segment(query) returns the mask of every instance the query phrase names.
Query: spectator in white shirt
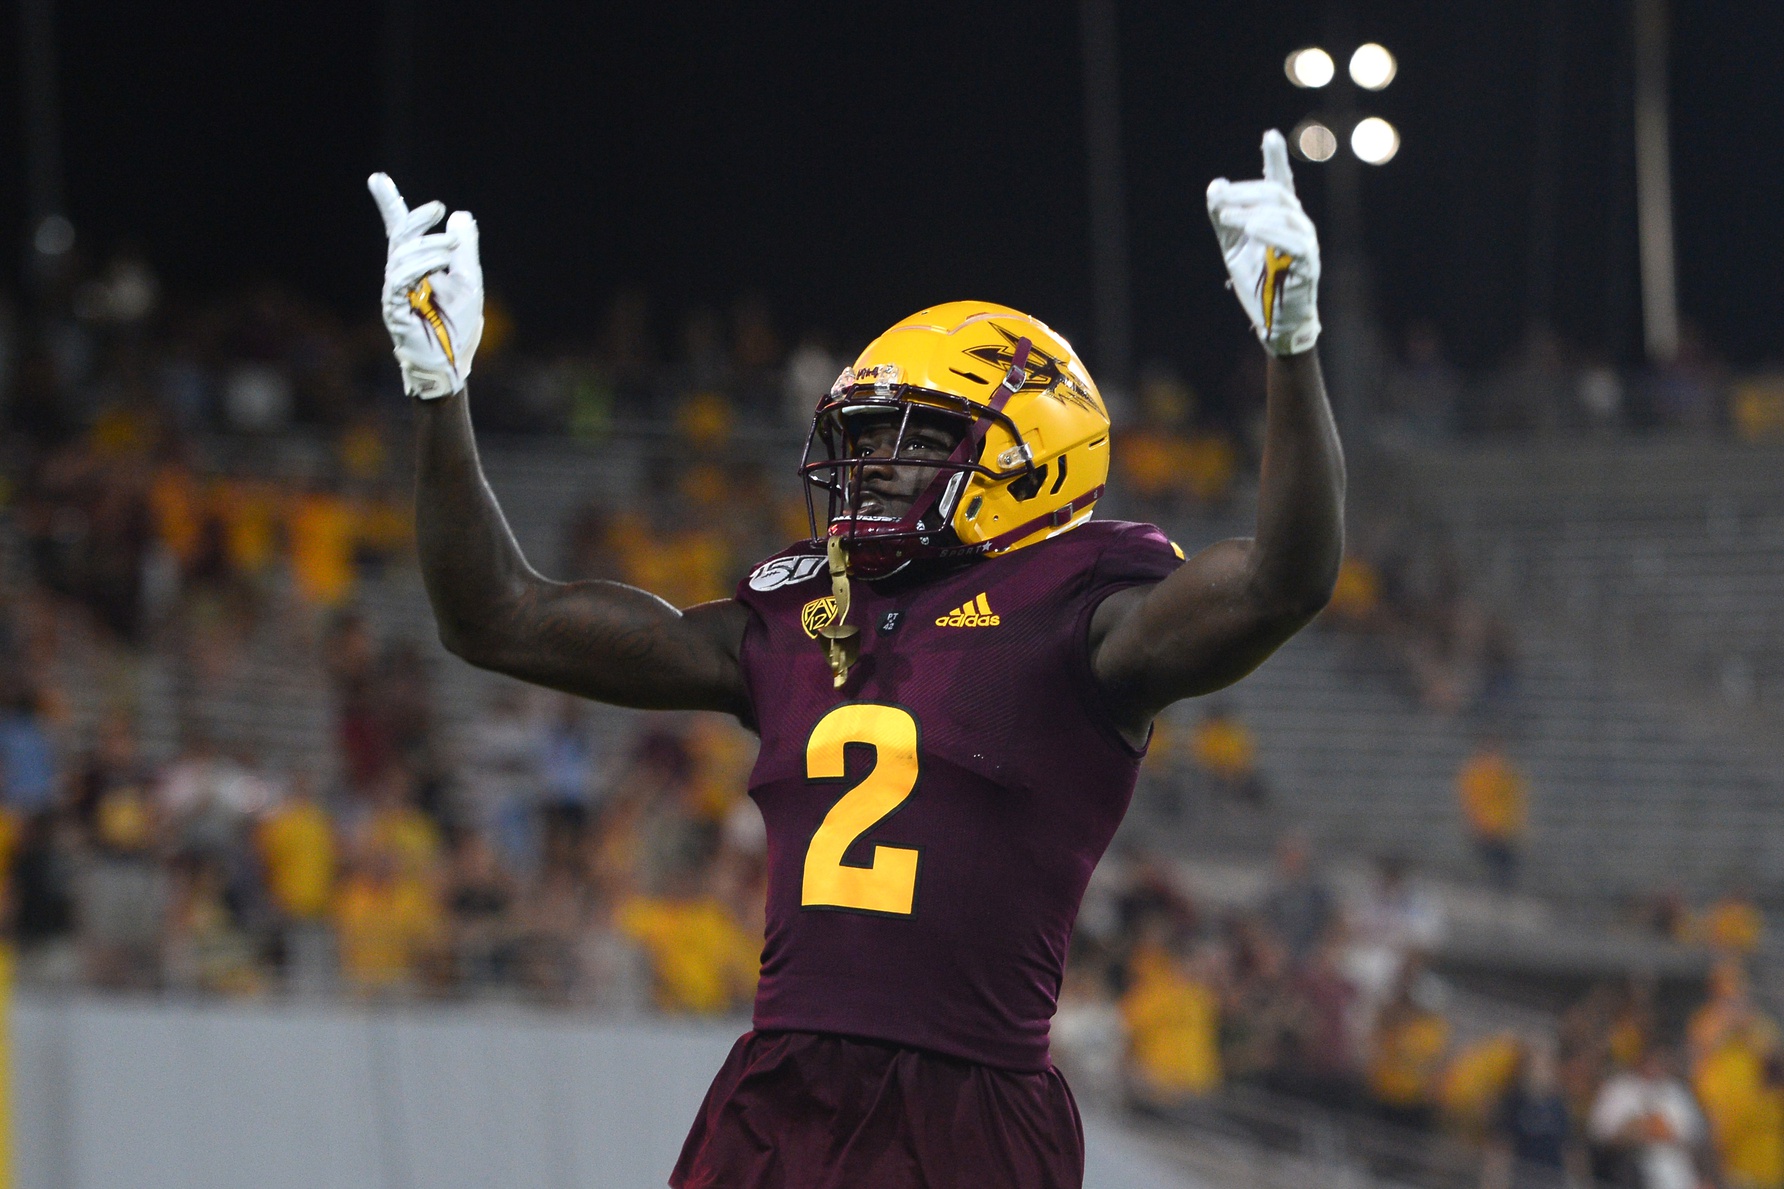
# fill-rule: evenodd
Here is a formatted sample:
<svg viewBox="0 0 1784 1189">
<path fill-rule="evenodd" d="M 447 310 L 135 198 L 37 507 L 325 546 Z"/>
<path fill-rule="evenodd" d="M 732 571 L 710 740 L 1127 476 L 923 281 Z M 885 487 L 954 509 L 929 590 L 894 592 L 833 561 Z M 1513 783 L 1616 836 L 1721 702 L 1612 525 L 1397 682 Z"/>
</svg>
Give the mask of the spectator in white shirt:
<svg viewBox="0 0 1784 1189">
<path fill-rule="evenodd" d="M 1672 1070 L 1670 1056 L 1663 1048 L 1651 1048 L 1636 1069 L 1615 1074 L 1603 1084 L 1592 1107 L 1587 1129 L 1592 1142 L 1621 1154 L 1631 1163 L 1632 1179 L 1639 1189 L 1697 1189 L 1708 1182 L 1700 1173 L 1697 1154 L 1705 1138 L 1705 1122 L 1690 1092 Z"/>
<path fill-rule="evenodd" d="M 1360 993 L 1356 1008 L 1368 1019 L 1388 1000 L 1411 955 L 1431 952 L 1442 940 L 1448 927 L 1443 908 L 1434 895 L 1408 874 L 1406 861 L 1390 854 L 1376 860 L 1376 877 L 1366 892 L 1348 907 L 1349 941 L 1342 958 L 1343 974 Z"/>
</svg>

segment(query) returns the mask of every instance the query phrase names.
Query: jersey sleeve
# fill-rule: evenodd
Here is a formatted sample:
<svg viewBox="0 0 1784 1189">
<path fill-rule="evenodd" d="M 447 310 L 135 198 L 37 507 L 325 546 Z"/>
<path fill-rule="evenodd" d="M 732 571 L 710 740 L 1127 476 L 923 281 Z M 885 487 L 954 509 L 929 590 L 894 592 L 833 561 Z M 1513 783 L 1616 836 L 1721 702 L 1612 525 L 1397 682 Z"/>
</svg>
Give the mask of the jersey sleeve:
<svg viewBox="0 0 1784 1189">
<path fill-rule="evenodd" d="M 769 641 L 769 622 L 799 622 L 802 606 L 830 592 L 826 557 L 815 544 L 801 541 L 777 553 L 755 566 L 738 584 L 733 598 L 751 612 L 738 656 L 752 703 L 760 714 L 764 683 L 771 685 L 776 678 Z M 814 663 L 824 666 L 817 649 L 813 647 Z M 764 673 L 765 648 L 769 662 Z M 759 721 L 745 724 L 758 729 Z"/>
<path fill-rule="evenodd" d="M 1135 748 L 1124 736 L 1109 711 L 1093 669 L 1089 649 L 1090 622 L 1096 610 L 1108 596 L 1123 589 L 1155 583 L 1170 575 L 1184 563 L 1184 552 L 1157 527 L 1149 524 L 1132 523 L 1114 526 L 1085 579 L 1076 601 L 1078 612 L 1072 624 L 1073 668 L 1084 706 L 1106 736 L 1120 751 L 1132 756 L 1144 755 L 1145 747 Z"/>
<path fill-rule="evenodd" d="M 1092 574 L 1089 593 L 1096 603 L 1114 591 L 1130 586 L 1154 583 L 1168 576 L 1185 562 L 1184 551 L 1154 525 L 1135 523 L 1125 525 L 1111 537 L 1099 556 Z"/>
<path fill-rule="evenodd" d="M 828 590 L 827 574 L 827 563 L 821 548 L 809 542 L 799 542 L 773 555 L 756 566 L 738 583 L 734 596 L 737 601 L 760 613 L 818 587 Z"/>
</svg>

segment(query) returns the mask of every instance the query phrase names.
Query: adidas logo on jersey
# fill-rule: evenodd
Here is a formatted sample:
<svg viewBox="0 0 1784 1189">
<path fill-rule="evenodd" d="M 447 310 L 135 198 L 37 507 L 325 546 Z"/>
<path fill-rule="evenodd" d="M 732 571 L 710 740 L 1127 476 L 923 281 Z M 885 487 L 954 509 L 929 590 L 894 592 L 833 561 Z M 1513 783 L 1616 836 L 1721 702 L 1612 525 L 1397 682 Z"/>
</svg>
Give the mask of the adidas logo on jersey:
<svg viewBox="0 0 1784 1189">
<path fill-rule="evenodd" d="M 937 626 L 950 627 L 979 627 L 998 626 L 1001 621 L 1000 616 L 992 612 L 985 593 L 981 593 L 977 598 L 953 610 L 935 621 Z"/>
</svg>

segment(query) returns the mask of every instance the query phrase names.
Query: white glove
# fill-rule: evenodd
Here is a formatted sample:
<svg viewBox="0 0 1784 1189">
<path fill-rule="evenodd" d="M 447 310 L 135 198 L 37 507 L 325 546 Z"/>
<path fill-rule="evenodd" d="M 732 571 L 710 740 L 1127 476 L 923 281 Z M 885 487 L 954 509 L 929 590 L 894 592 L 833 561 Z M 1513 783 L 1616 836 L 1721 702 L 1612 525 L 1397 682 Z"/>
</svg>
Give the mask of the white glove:
<svg viewBox="0 0 1784 1189">
<path fill-rule="evenodd" d="M 467 211 L 452 212 L 443 233 L 424 234 L 444 216 L 445 207 L 436 200 L 410 211 L 392 180 L 385 173 L 374 173 L 367 184 L 383 218 L 389 243 L 381 307 L 408 394 L 427 400 L 463 390 L 483 329 L 483 288 L 477 223 Z"/>
<path fill-rule="evenodd" d="M 1233 183 L 1222 177 L 1211 182 L 1207 192 L 1208 209 L 1230 275 L 1232 286 L 1265 348 L 1279 357 L 1311 349 L 1321 330 L 1315 299 L 1321 266 L 1316 232 L 1295 194 L 1286 144 L 1280 132 L 1272 129 L 1262 137 L 1264 180 Z"/>
</svg>

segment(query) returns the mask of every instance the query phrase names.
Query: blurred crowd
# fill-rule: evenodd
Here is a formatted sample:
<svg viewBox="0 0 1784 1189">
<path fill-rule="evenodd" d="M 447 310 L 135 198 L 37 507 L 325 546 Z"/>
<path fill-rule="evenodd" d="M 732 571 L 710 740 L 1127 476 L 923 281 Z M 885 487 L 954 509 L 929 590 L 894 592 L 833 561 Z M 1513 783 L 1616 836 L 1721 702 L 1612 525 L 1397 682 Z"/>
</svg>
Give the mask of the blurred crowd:
<svg viewBox="0 0 1784 1189">
<path fill-rule="evenodd" d="M 164 289 L 151 263 L 128 245 L 102 260 L 81 244 L 36 274 L 28 306 L 0 296 L 0 421 L 39 440 L 66 437 L 114 408 L 153 409 L 181 434 L 273 435 L 297 427 L 331 432 L 372 412 L 398 412 L 403 399 L 383 329 L 372 314 L 351 321 L 275 282 L 199 299 Z M 497 295 L 489 299 L 477 363 L 480 425 L 489 430 L 602 438 L 617 425 L 667 425 L 691 398 L 716 398 L 753 426 L 803 431 L 814 403 L 861 342 L 811 327 L 790 336 L 764 297 L 745 293 L 728 307 L 665 308 L 640 291 L 620 291 L 574 336 L 550 344 L 520 333 Z M 1496 368 L 1465 374 L 1450 361 L 1435 326 L 1417 321 L 1404 329 L 1401 351 L 1383 364 L 1369 416 L 1388 437 L 1436 440 L 1483 434 L 1664 430 L 1725 432 L 1754 441 L 1784 435 L 1784 374 L 1772 369 L 1736 376 L 1695 328 L 1684 327 L 1678 358 L 1663 367 L 1625 372 L 1538 326 Z M 1131 393 L 1109 387 L 1111 412 L 1130 437 L 1121 454 L 1124 487 L 1141 501 L 1219 507 L 1229 497 L 1235 477 L 1254 464 L 1261 433 L 1264 364 L 1257 352 L 1243 349 L 1227 374 L 1194 387 L 1166 362 L 1142 367 Z"/>
<path fill-rule="evenodd" d="M 381 326 L 353 325 L 273 287 L 194 307 L 168 304 L 147 264 L 127 255 L 63 287 L 32 323 L 0 313 L 0 712 L 0 903 L 24 980 L 234 996 L 344 994 L 372 1001 L 500 996 L 626 1012 L 738 1013 L 752 1000 L 763 926 L 763 825 L 744 792 L 755 743 L 735 722 L 713 715 L 596 716 L 577 700 L 492 680 L 474 714 L 446 715 L 424 624 L 381 627 L 361 597 L 413 549 L 401 400 Z M 1672 890 L 1638 907 L 1638 927 L 1721 955 L 1707 1000 L 1677 1036 L 1662 1027 L 1647 984 L 1595 989 L 1545 1032 L 1483 1030 L 1453 1006 L 1432 961 L 1447 929 L 1440 900 L 1398 861 L 1383 861 L 1362 891 L 1340 896 L 1303 839 L 1287 837 L 1256 901 L 1238 905 L 1191 894 L 1165 859 L 1118 852 L 1092 882 L 1063 988 L 1055 1042 L 1076 1073 L 1164 1111 L 1238 1083 L 1481 1145 L 1496 1189 L 1535 1166 L 1652 1189 L 1784 1189 L 1784 1064 L 1776 1025 L 1754 1004 L 1745 972 L 1765 923 L 1745 891 L 1695 912 Z M 843 362 L 821 334 L 783 342 L 762 301 L 688 314 L 672 337 L 640 295 L 617 296 L 591 341 L 558 354 L 520 354 L 495 303 L 478 360 L 480 427 L 600 440 L 625 427 L 636 441 L 672 426 L 677 466 L 645 453 L 638 498 L 592 497 L 565 525 L 556 576 L 625 579 L 683 606 L 726 595 L 746 565 L 808 532 L 804 500 L 737 443 L 795 436 Z M 1514 889 L 1529 827 L 1529 782 L 1502 727 L 1517 686 L 1517 639 L 1475 596 L 1442 536 L 1407 515 L 1362 516 L 1323 625 L 1402 677 L 1409 699 L 1474 727 L 1479 744 L 1454 775 L 1459 820 L 1490 885 Z M 1583 425 L 1728 425 L 1753 438 L 1784 430 L 1784 384 L 1773 422 L 1764 381 L 1732 383 L 1699 353 L 1636 385 L 1535 342 L 1500 399 L 1473 401 L 1431 333 L 1415 330 L 1386 412 L 1420 435 L 1549 426 L 1547 408 Z M 1130 401 L 1116 394 L 1122 511 L 1172 524 L 1230 509 L 1257 463 L 1263 364 L 1252 351 L 1210 400 L 1165 367 L 1147 369 Z M 1208 799 L 1262 814 L 1275 803 L 1250 725 L 1218 698 L 1157 727 L 1140 791 L 1169 823 Z M 215 730 L 206 710 L 267 638 L 274 656 L 318 672 L 330 708 L 328 755 L 266 762 L 246 736 Z M 149 739 L 144 672 L 171 673 L 171 724 Z M 81 671 L 97 688 L 69 688 L 69 653 L 83 646 L 104 660 Z"/>
<path fill-rule="evenodd" d="M 150 263 L 127 249 L 101 265 L 72 252 L 38 282 L 27 309 L 0 295 L 0 421 L 38 441 L 56 441 L 81 431 L 110 409 L 148 410 L 178 435 L 228 434 L 263 438 L 294 430 L 330 433 L 368 415 L 400 413 L 405 404 L 387 336 L 370 302 L 353 322 L 275 282 L 197 298 L 164 291 Z M 803 426 L 818 395 L 826 391 L 841 365 L 824 338 L 814 332 L 791 344 L 783 341 L 763 300 L 746 295 L 726 314 L 703 308 L 677 314 L 653 308 L 643 294 L 619 293 L 585 335 L 564 345 L 516 350 L 513 321 L 498 298 L 489 299 L 477 360 L 480 426 L 496 432 L 564 434 L 595 441 L 620 424 L 665 424 L 689 397 L 716 394 L 753 421 Z"/>
<path fill-rule="evenodd" d="M 1400 352 L 1386 367 L 1375 417 L 1376 429 L 1386 437 L 1413 442 L 1496 435 L 1561 435 L 1672 432 L 1725 434 L 1749 441 L 1775 441 L 1784 435 L 1784 374 L 1775 366 L 1737 375 L 1717 354 L 1698 328 L 1688 323 L 1682 329 L 1677 357 L 1671 363 L 1621 371 L 1600 354 L 1574 347 L 1545 326 L 1533 326 L 1497 368 L 1466 375 L 1448 359 L 1440 333 L 1430 322 L 1417 322 L 1406 328 Z"/>
<path fill-rule="evenodd" d="M 496 682 L 485 711 L 448 741 L 437 730 L 426 669 L 410 645 L 380 643 L 351 611 L 332 618 L 322 642 L 334 691 L 338 777 L 275 769 L 194 731 L 166 762 L 146 760 L 129 714 L 108 714 L 86 748 L 65 749 L 49 689 L 15 688 L 0 736 L 0 863 L 20 976 L 31 983 L 235 995 L 351 995 L 379 999 L 493 994 L 627 1011 L 735 1012 L 752 999 L 762 929 L 761 819 L 742 800 L 754 740 L 721 716 L 656 716 L 613 752 L 593 728 L 580 701 Z"/>
<path fill-rule="evenodd" d="M 623 738 L 599 729 L 582 704 L 499 681 L 462 729 L 446 729 L 425 623 L 381 632 L 360 597 L 391 566 L 409 567 L 413 519 L 388 345 L 378 325 L 354 329 L 274 288 L 186 310 L 162 305 L 147 266 L 128 258 L 64 291 L 29 333 L 0 318 L 0 388 L 7 396 L 0 543 L 0 886 L 22 978 L 38 983 L 239 995 L 344 993 L 376 999 L 497 994 L 626 1010 L 736 1012 L 752 999 L 761 932 L 761 822 L 741 801 L 754 743 L 738 725 L 709 716 L 656 716 Z M 752 486 L 750 466 L 718 457 L 746 406 L 709 384 L 762 381 L 779 364 L 756 305 L 738 311 L 736 355 L 722 325 L 698 319 L 702 363 L 667 376 L 622 333 L 633 306 L 620 300 L 603 359 L 624 379 L 662 384 L 700 465 L 663 481 L 663 498 L 583 516 L 560 559 L 570 571 L 626 576 L 685 605 L 724 593 L 757 546 L 779 547 L 784 509 Z M 479 360 L 484 425 L 607 433 L 614 397 L 582 368 L 504 358 L 505 319 L 494 307 Z M 285 689 L 238 679 L 269 658 L 276 678 L 325 685 L 331 743 L 322 754 L 260 758 L 255 733 L 217 720 L 218 700 L 279 698 Z M 147 693 L 162 674 L 171 706 Z M 263 724 L 282 708 L 253 707 Z"/>
<path fill-rule="evenodd" d="M 1157 1106 L 1208 1095 L 1227 1082 L 1249 1082 L 1332 1106 L 1348 1107 L 1366 1102 L 1402 1122 L 1423 1123 L 1425 1078 L 1449 1044 L 1448 1026 L 1430 1008 L 1435 993 L 1423 959 L 1446 935 L 1442 904 L 1395 859 L 1383 860 L 1363 893 L 1344 898 L 1321 870 L 1304 838 L 1289 836 L 1279 844 L 1273 874 L 1250 903 L 1219 903 L 1195 896 L 1169 862 L 1144 852 L 1122 855 L 1099 872 L 1080 918 L 1055 1029 L 1062 1055 L 1093 1081 L 1119 1081 L 1135 1100 Z"/>
<path fill-rule="evenodd" d="M 1464 568 L 1440 530 L 1402 515 L 1359 516 L 1324 620 L 1373 656 L 1385 659 L 1399 675 L 1408 693 L 1429 710 L 1446 715 L 1471 714 L 1490 721 L 1507 712 L 1517 691 L 1518 640 L 1507 621 L 1471 594 Z"/>
<path fill-rule="evenodd" d="M 725 1011 L 747 1001 L 746 936 L 759 915 L 758 854 L 741 801 L 747 736 L 708 721 L 662 719 L 602 746 L 576 706 L 503 691 L 464 731 L 443 731 L 427 651 L 405 636 L 382 636 L 357 600 L 367 580 L 408 561 L 412 524 L 399 395 L 381 327 L 352 324 L 271 285 L 197 305 L 167 299 L 147 262 L 127 253 L 94 270 L 73 262 L 28 318 L 0 316 L 9 571 L 0 589 L 0 668 L 15 727 L 2 741 L 10 907 L 32 977 L 250 993 L 341 985 L 369 994 L 449 994 L 493 988 L 594 1003 L 612 986 L 649 987 L 647 998 Z M 618 425 L 674 427 L 675 465 L 647 456 L 643 499 L 595 497 L 570 518 L 555 565 L 559 576 L 622 578 L 684 605 L 726 595 L 744 566 L 808 531 L 803 499 L 736 445 L 742 432 L 795 434 L 843 362 L 819 333 L 784 342 L 761 300 L 686 314 L 673 334 L 641 295 L 619 294 L 588 343 L 550 355 L 516 353 L 507 314 L 494 302 L 478 362 L 480 426 L 601 439 Z M 1256 460 L 1263 395 L 1262 362 L 1247 352 L 1225 384 L 1203 396 L 1166 366 L 1146 368 L 1132 400 L 1111 394 L 1123 430 L 1119 482 L 1132 511 L 1168 522 L 1227 509 Z M 1405 532 L 1350 563 L 1332 623 L 1387 645 L 1445 709 L 1492 696 L 1509 670 L 1509 651 L 1425 541 Z M 207 709 L 269 635 L 274 657 L 322 669 L 333 713 L 333 753 L 308 762 L 262 763 L 252 745 L 207 721 Z M 1176 797 L 1211 795 L 1256 808 L 1270 802 L 1248 726 L 1218 705 L 1191 729 L 1160 728 L 1146 778 Z M 144 746 L 141 668 L 155 663 L 172 673 L 172 727 Z M 71 697 L 60 655 L 85 632 L 103 640 L 102 689 Z M 679 947 L 705 956 L 677 967 Z"/>
<path fill-rule="evenodd" d="M 1080 920 L 1054 1031 L 1056 1051 L 1077 1079 L 1119 1092 L 1138 1108 L 1167 1115 L 1211 1098 L 1227 1085 L 1252 1085 L 1386 1128 L 1403 1149 L 1420 1135 L 1463 1142 L 1483 1153 L 1483 1189 L 1598 1182 L 1638 1189 L 1773 1189 L 1784 1184 L 1784 1044 L 1775 1022 L 1754 1003 L 1747 971 L 1766 926 L 1752 899 L 1733 893 L 1697 915 L 1690 939 L 1717 957 L 1706 990 L 1685 989 L 1688 1011 L 1681 1025 L 1665 1020 L 1652 979 L 1599 983 L 1551 1021 L 1512 1028 L 1484 1013 L 1432 965 L 1448 930 L 1443 901 L 1395 859 L 1382 859 L 1364 885 L 1345 896 L 1322 871 L 1304 839 L 1290 835 L 1279 844 L 1274 871 L 1253 897 L 1219 903 L 1193 895 L 1182 872 L 1157 856 L 1130 852 L 1098 874 Z"/>
</svg>

